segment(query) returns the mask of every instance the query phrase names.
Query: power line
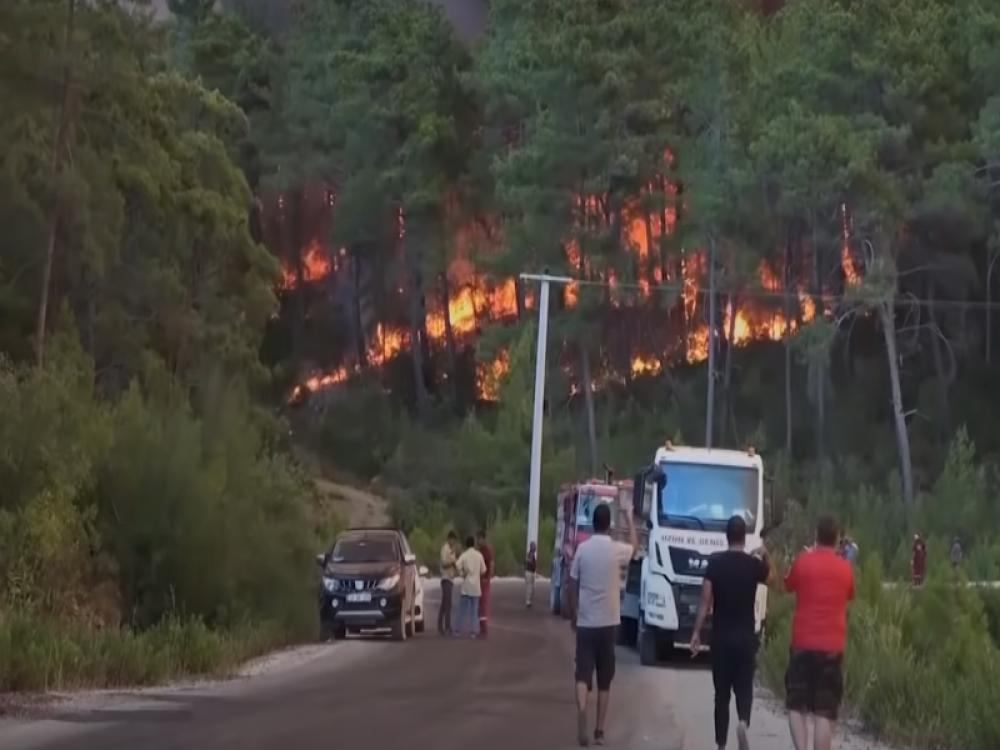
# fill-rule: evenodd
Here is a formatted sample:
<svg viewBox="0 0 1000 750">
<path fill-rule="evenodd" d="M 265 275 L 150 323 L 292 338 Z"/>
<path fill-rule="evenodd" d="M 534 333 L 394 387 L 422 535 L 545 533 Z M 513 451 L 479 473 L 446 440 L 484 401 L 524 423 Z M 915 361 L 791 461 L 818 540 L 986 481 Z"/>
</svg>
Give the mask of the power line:
<svg viewBox="0 0 1000 750">
<path fill-rule="evenodd" d="M 750 287 L 733 292 L 729 290 L 719 290 L 715 294 L 724 295 L 734 295 L 740 298 L 768 299 L 800 302 L 804 299 L 837 305 L 842 304 L 876 304 L 882 302 L 883 298 L 876 295 L 856 293 L 846 294 L 821 293 L 816 295 L 807 292 L 791 291 L 772 291 Z M 686 292 L 706 297 L 710 292 L 702 286 L 692 287 L 687 284 L 646 284 L 635 282 L 617 282 L 586 280 L 573 278 L 563 282 L 567 285 L 603 288 L 612 291 L 636 291 L 645 296 L 651 296 L 656 293 L 682 294 Z M 1000 308 L 1000 301 L 987 303 L 986 301 L 924 298 L 906 293 L 897 296 L 893 302 L 894 306 L 916 306 L 934 308 L 989 310 Z"/>
</svg>

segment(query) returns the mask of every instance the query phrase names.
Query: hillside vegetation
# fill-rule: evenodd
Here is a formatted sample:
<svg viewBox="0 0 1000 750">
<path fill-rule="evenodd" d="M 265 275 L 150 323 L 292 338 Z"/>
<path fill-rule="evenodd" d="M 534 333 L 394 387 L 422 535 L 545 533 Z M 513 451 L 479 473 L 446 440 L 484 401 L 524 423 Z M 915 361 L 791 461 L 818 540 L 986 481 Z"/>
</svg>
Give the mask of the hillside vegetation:
<svg viewBox="0 0 1000 750">
<path fill-rule="evenodd" d="M 933 560 L 957 534 L 966 548 L 965 576 L 1000 576 L 997 286 L 1000 246 L 1000 7 L 991 0 L 804 0 L 760 3 L 723 0 L 493 0 L 485 35 L 459 36 L 435 4 L 389 0 L 306 0 L 302 2 L 171 0 L 169 20 L 153 22 L 149 3 L 9 0 L 0 3 L 0 612 L 0 690 L 152 681 L 183 673 L 225 671 L 248 653 L 315 634 L 315 556 L 345 523 L 393 520 L 409 532 L 422 561 L 433 566 L 445 530 L 490 527 L 502 573 L 519 571 L 524 535 L 539 289 L 518 274 L 547 269 L 571 280 L 552 289 L 544 426 L 542 555 L 551 553 L 553 498 L 563 482 L 639 469 L 664 441 L 758 449 L 789 511 L 786 544 L 802 545 L 818 512 L 834 510 L 886 578 L 903 579 L 913 531 L 929 535 Z M 933 588 L 861 604 L 855 631 L 896 649 L 850 679 L 890 685 L 908 670 L 930 683 L 968 665 L 970 697 L 994 671 L 989 617 Z M 890 699 L 857 683 L 851 697 L 860 715 L 888 732 L 923 711 L 929 736 L 972 748 L 994 748 L 996 734 L 959 732 L 955 703 L 930 693 Z M 932 656 L 907 618 L 943 612 L 932 631 L 958 650 Z M 340 485 L 356 483 L 388 506 Z"/>
</svg>

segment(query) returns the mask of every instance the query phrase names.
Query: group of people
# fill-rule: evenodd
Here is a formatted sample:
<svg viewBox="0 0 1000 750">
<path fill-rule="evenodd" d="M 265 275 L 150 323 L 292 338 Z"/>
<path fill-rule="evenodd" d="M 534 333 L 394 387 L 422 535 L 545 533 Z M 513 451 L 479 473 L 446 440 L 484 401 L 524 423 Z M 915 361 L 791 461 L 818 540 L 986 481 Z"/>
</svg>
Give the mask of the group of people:
<svg viewBox="0 0 1000 750">
<path fill-rule="evenodd" d="M 927 545 L 922 535 L 918 532 L 914 536 L 911 559 L 911 573 L 913 585 L 920 586 L 924 583 L 926 575 L 927 559 Z M 964 550 L 960 538 L 956 535 L 952 540 L 949 550 L 949 560 L 952 566 L 956 570 L 961 567 L 964 557 Z"/>
<path fill-rule="evenodd" d="M 856 541 L 851 537 L 845 534 L 841 539 L 838 549 L 838 554 L 853 565 L 857 565 L 860 550 Z"/>
<path fill-rule="evenodd" d="M 786 699 L 792 740 L 796 750 L 808 748 L 809 720 L 812 716 L 814 750 L 829 750 L 843 692 L 842 663 L 846 642 L 848 604 L 854 597 L 853 557 L 843 552 L 851 544 L 840 545 L 838 524 L 832 517 L 823 517 L 816 527 L 815 544 L 800 554 L 784 577 L 784 588 L 796 597 L 792 628 L 791 651 L 785 678 Z M 745 548 L 747 529 L 743 517 L 735 516 L 727 524 L 728 550 L 710 558 L 690 647 L 694 655 L 700 650 L 700 637 L 708 612 L 712 612 L 712 643 L 711 660 L 715 697 L 715 741 L 720 750 L 727 746 L 730 698 L 735 695 L 738 720 L 736 734 L 740 750 L 749 749 L 748 728 L 750 723 L 757 642 L 754 608 L 758 585 L 770 582 L 778 573 L 764 545 L 748 554 Z"/>
<path fill-rule="evenodd" d="M 494 576 L 494 554 L 484 531 L 480 531 L 476 537 L 468 536 L 465 541 L 464 551 L 459 549 L 459 540 L 456 532 L 450 531 L 439 555 L 442 595 L 437 624 L 439 635 L 449 635 L 485 638 L 488 634 L 490 591 L 491 580 Z M 460 596 L 454 630 L 452 626 L 453 589 L 458 584 Z"/>
<path fill-rule="evenodd" d="M 841 548 L 839 528 L 833 517 L 823 517 L 817 525 L 815 543 L 800 554 L 784 577 L 784 587 L 796 597 L 790 657 L 785 679 L 790 734 L 796 750 L 807 750 L 810 718 L 812 718 L 814 750 L 830 750 L 843 690 L 842 663 L 846 642 L 848 604 L 854 597 L 853 566 Z M 690 647 L 693 655 L 701 651 L 701 636 L 708 614 L 712 612 L 711 663 L 715 697 L 715 743 L 720 750 L 726 747 L 730 720 L 730 701 L 735 694 L 738 720 L 736 734 L 740 750 L 747 750 L 758 636 L 755 631 L 755 603 L 758 586 L 770 582 L 779 574 L 764 545 L 748 553 L 746 549 L 747 524 L 740 515 L 727 522 L 728 550 L 709 559 Z M 620 570 L 634 556 L 638 543 L 631 514 L 627 514 L 629 542 L 620 542 L 610 539 L 611 515 L 608 506 L 598 506 L 593 515 L 594 536 L 579 545 L 571 565 L 570 608 L 576 639 L 577 740 L 581 747 L 590 745 L 591 737 L 588 727 L 587 704 L 593 676 L 597 676 L 597 718 L 592 738 L 596 745 L 604 744 L 610 691 L 615 672 L 616 629 L 620 621 Z"/>
</svg>

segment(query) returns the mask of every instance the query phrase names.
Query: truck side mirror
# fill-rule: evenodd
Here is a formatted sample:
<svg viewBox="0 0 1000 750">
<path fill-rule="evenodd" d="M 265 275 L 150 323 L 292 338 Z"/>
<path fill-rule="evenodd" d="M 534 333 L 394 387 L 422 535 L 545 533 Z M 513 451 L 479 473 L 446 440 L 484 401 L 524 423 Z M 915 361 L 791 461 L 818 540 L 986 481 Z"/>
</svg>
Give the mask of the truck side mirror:
<svg viewBox="0 0 1000 750">
<path fill-rule="evenodd" d="M 326 561 L 326 555 L 322 553 L 321 554 L 317 554 L 316 558 L 316 562 L 317 566 L 321 568 L 325 567 Z"/>
</svg>

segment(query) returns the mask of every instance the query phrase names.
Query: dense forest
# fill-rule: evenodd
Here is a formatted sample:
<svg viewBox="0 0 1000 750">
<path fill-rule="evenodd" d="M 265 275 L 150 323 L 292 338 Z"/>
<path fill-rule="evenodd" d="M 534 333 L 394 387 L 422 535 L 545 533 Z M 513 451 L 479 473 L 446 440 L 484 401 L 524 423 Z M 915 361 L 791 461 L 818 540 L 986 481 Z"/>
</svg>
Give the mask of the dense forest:
<svg viewBox="0 0 1000 750">
<path fill-rule="evenodd" d="M 1000 252 L 1000 8 L 991 0 L 801 0 L 765 3 L 724 0 L 493 0 L 489 3 L 427 3 L 416 0 L 170 0 L 164 3 L 66 0 L 6 0 L 0 11 L 0 584 L 0 644 L 34 636 L 41 622 L 95 628 L 124 625 L 139 634 L 197 622 L 197 638 L 268 622 L 253 647 L 312 628 L 311 556 L 339 523 L 317 501 L 301 456 L 317 457 L 326 472 L 377 485 L 426 558 L 446 525 L 494 524 L 504 568 L 517 566 L 526 492 L 538 289 L 519 274 L 547 270 L 573 280 L 555 291 L 550 323 L 543 484 L 546 499 L 560 483 L 613 470 L 630 475 L 665 440 L 760 450 L 799 520 L 833 507 L 892 576 L 905 571 L 909 534 L 924 529 L 937 556 L 953 534 L 963 537 L 975 575 L 1000 576 L 996 386 L 1000 381 L 996 259 Z"/>
</svg>

